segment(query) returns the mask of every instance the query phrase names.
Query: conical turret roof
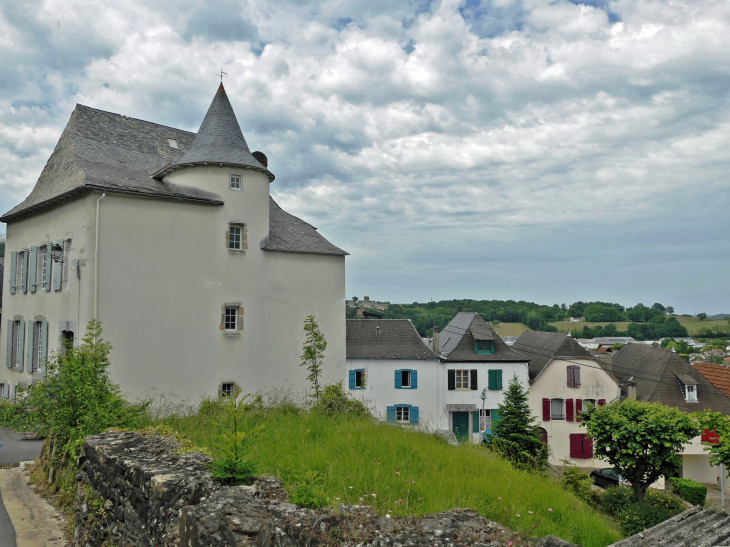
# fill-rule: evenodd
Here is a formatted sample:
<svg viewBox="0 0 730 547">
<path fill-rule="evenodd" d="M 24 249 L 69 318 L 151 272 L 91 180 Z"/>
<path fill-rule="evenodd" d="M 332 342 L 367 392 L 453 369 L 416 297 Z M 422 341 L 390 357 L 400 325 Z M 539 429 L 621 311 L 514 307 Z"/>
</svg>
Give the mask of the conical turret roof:
<svg viewBox="0 0 730 547">
<path fill-rule="evenodd" d="M 237 119 L 226 93 L 223 84 L 221 83 L 209 108 L 190 149 L 185 153 L 183 157 L 154 174 L 154 178 L 161 178 L 172 170 L 183 167 L 211 164 L 230 165 L 251 169 L 267 174 L 270 181 L 274 181 L 274 175 L 253 157 L 244 137 Z"/>
</svg>

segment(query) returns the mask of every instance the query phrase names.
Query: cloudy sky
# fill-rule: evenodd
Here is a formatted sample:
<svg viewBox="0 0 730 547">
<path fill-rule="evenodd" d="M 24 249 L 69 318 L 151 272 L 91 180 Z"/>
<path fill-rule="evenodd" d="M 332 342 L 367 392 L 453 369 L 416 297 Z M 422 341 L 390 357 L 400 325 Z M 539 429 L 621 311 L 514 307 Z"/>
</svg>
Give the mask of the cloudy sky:
<svg viewBox="0 0 730 547">
<path fill-rule="evenodd" d="M 635 0 L 412 0 L 262 1 L 52 0 L 23 2 L 1 0 L 0 5 L 0 205 L 4 213 L 28 195 L 77 103 L 196 132 L 215 91 L 220 68 L 227 72 L 224 83 L 250 147 L 267 152 L 276 179 L 270 190 L 282 207 L 317 226 L 326 237 L 352 254 L 347 260 L 347 295 L 402 302 L 463 298 L 520 299 L 550 304 L 586 300 L 672 305 L 681 312 L 730 312 L 730 184 L 730 1 Z"/>
</svg>

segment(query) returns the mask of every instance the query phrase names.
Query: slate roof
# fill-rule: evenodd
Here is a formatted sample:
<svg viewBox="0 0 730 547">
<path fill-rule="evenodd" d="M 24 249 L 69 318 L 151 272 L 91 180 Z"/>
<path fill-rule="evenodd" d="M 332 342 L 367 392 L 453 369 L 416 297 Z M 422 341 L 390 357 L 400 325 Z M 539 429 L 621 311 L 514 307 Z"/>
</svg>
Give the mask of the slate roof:
<svg viewBox="0 0 730 547">
<path fill-rule="evenodd" d="M 161 179 L 164 175 L 177 168 L 208 163 L 231 165 L 252 169 L 266 174 L 269 178 L 270 182 L 274 180 L 274 175 L 253 157 L 244 137 L 237 119 L 226 93 L 223 84 L 221 83 L 192 144 L 183 156 L 155 173 L 155 178 Z"/>
<path fill-rule="evenodd" d="M 528 358 L 508 347 L 492 328 L 477 312 L 459 312 L 439 334 L 440 354 L 445 361 L 482 361 L 527 362 Z M 494 354 L 474 354 L 474 340 L 492 340 L 495 350 Z"/>
<path fill-rule="evenodd" d="M 593 357 L 590 353 L 579 344 L 577 340 L 563 333 L 546 332 L 529 330 L 524 332 L 511 347 L 530 358 L 529 373 L 530 380 L 534 380 L 547 364 L 555 357 Z"/>
<path fill-rule="evenodd" d="M 439 356 L 434 353 L 429 347 L 425 345 L 410 320 L 406 319 L 347 319 L 346 324 L 346 358 L 351 359 L 414 359 L 439 360 Z"/>
<path fill-rule="evenodd" d="M 723 365 L 711 363 L 701 362 L 699 363 L 695 363 L 691 366 L 699 372 L 725 395 L 730 397 L 730 367 Z"/>
<path fill-rule="evenodd" d="M 730 517 L 726 511 L 711 508 L 705 509 L 695 506 L 661 523 L 609 546 L 610 547 L 699 547 L 718 547 L 730 545 Z"/>
<path fill-rule="evenodd" d="M 614 353 L 610 364 L 605 364 L 606 368 L 625 385 L 632 376 L 636 383 L 637 399 L 641 401 L 660 402 L 686 412 L 693 412 L 709 409 L 730 415 L 730 399 L 701 374 L 675 353 L 670 350 L 643 344 L 626 344 L 620 351 Z M 680 378 L 687 376 L 696 381 L 698 402 L 686 402 L 684 398 L 684 388 Z M 622 399 L 627 396 L 626 384 L 622 389 Z"/>
<path fill-rule="evenodd" d="M 101 190 L 160 198 L 181 200 L 215 206 L 224 204 L 221 196 L 198 188 L 175 185 L 149 176 L 167 165 L 175 164 L 196 146 L 197 134 L 84 106 L 77 104 L 64 131 L 30 195 L 20 204 L 1 217 L 0 221 L 6 223 L 43 210 L 62 201 L 92 190 Z M 314 254 L 347 255 L 345 251 L 331 244 L 313 226 L 284 211 L 270 198 L 270 217 L 269 236 L 262 246 L 263 250 Z M 225 94 L 219 90 L 201 127 L 207 133 L 195 153 L 203 154 L 214 141 L 211 132 L 227 120 L 228 141 L 245 148 L 237 157 L 227 156 L 228 160 L 246 162 L 250 153 Z M 237 164 L 268 173 L 271 181 L 274 177 L 251 156 L 251 162 Z M 227 110 L 230 109 L 230 117 L 223 116 Z M 238 130 L 229 127 L 234 121 Z"/>
</svg>

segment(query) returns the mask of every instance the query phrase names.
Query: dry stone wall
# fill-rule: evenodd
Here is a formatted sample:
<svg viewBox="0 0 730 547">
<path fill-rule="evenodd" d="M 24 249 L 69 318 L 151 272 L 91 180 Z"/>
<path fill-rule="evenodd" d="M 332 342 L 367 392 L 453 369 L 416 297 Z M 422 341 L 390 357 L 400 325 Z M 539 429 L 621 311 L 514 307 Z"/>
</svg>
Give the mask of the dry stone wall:
<svg viewBox="0 0 730 547">
<path fill-rule="evenodd" d="M 179 447 L 174 439 L 160 436 L 148 437 L 129 432 L 110 432 L 86 438 L 79 460 L 80 466 L 74 537 L 76 547 L 128 546 L 145 547 L 296 547 L 373 545 L 379 547 L 422 546 L 485 546 L 529 545 L 516 534 L 495 523 L 482 518 L 474 511 L 457 509 L 416 519 L 392 519 L 377 515 L 368 506 L 344 506 L 326 511 L 311 511 L 288 502 L 288 495 L 277 480 L 271 477 L 260 477 L 251 486 L 225 487 L 213 481 L 206 465 L 210 457 L 200 453 L 176 455 Z M 538 545 L 570 545 L 555 538 L 544 538 Z"/>
</svg>

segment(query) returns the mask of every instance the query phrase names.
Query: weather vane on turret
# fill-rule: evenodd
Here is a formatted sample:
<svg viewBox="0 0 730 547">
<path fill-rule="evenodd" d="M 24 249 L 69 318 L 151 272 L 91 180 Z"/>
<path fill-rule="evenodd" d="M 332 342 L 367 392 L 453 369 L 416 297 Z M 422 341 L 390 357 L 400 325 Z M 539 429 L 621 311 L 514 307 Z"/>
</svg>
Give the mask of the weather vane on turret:
<svg viewBox="0 0 730 547">
<path fill-rule="evenodd" d="M 227 73 L 226 73 L 221 69 L 220 73 L 221 85 L 222 83 L 222 79 L 224 75 L 227 75 Z"/>
</svg>

